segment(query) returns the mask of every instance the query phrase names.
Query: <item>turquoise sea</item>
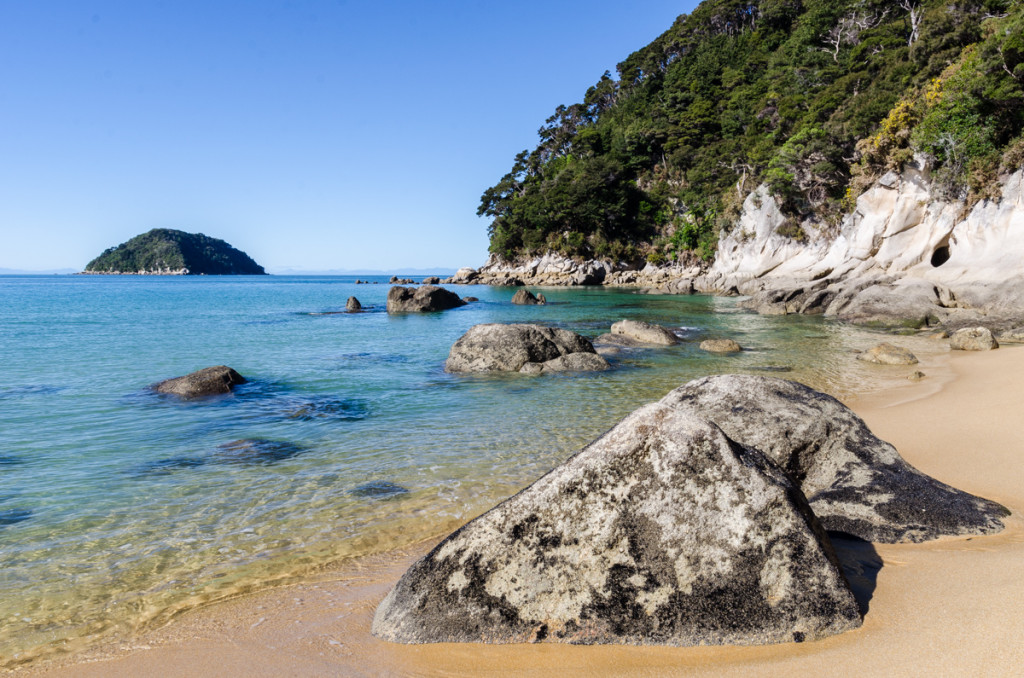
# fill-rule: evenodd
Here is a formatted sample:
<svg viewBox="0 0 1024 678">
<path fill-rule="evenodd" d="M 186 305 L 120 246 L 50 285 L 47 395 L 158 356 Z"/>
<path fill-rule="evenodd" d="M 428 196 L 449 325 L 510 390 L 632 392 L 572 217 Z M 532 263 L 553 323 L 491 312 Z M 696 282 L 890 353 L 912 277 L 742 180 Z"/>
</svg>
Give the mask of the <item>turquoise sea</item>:
<svg viewBox="0 0 1024 678">
<path fill-rule="evenodd" d="M 511 306 L 514 288 L 471 286 L 451 288 L 481 301 L 443 313 L 389 316 L 384 310 L 388 284 L 358 285 L 344 277 L 203 277 L 57 276 L 0 278 L 0 667 L 136 632 L 197 604 L 302 575 L 358 555 L 389 550 L 452 529 L 537 478 L 634 409 L 694 377 L 723 372 L 747 372 L 795 378 L 845 398 L 900 382 L 914 369 L 871 366 L 854 360 L 854 350 L 870 347 L 884 337 L 818 318 L 760 316 L 737 309 L 735 299 L 646 295 L 619 289 L 546 289 L 547 307 Z M 593 338 L 622 318 L 642 319 L 672 327 L 687 341 L 673 348 L 624 351 L 610 357 L 614 370 L 595 374 L 470 376 L 445 374 L 442 366 L 452 343 L 475 323 L 530 322 L 563 326 Z M 191 402 L 153 394 L 148 385 L 216 363 L 231 365 L 251 381 L 232 395 Z M 696 348 L 700 338 L 735 337 L 747 350 L 735 356 L 713 356 Z M 947 350 L 927 338 L 900 337 L 928 369 Z M 340 314 L 349 295 L 357 295 L 367 312 Z"/>
</svg>

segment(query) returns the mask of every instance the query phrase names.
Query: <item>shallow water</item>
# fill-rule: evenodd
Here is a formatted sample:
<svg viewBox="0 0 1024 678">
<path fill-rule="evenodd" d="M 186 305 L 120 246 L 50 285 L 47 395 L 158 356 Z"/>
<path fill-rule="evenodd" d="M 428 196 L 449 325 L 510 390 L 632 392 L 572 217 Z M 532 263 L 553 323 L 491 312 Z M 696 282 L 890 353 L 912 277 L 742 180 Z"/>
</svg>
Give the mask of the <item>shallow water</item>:
<svg viewBox="0 0 1024 678">
<path fill-rule="evenodd" d="M 902 382 L 915 367 L 881 367 L 857 362 L 853 354 L 885 337 L 816 318 L 760 316 L 738 310 L 734 299 L 640 295 L 624 289 L 545 290 L 549 306 L 511 306 L 512 288 L 453 287 L 482 301 L 442 313 L 389 316 L 383 311 L 388 285 L 356 285 L 347 278 L 177 278 L 74 276 L 0 278 L 0 665 L 17 663 L 56 649 L 71 650 L 110 634 L 131 632 L 194 605 L 319 568 L 347 557 L 394 548 L 453 528 L 538 477 L 637 407 L 695 377 L 727 371 L 795 378 L 844 398 Z M 558 325 L 595 337 L 621 318 L 643 319 L 675 328 L 687 341 L 673 348 L 622 351 L 609 357 L 615 370 L 596 374 L 467 376 L 445 374 L 443 363 L 451 344 L 474 323 L 529 322 Z M 214 364 L 229 364 L 252 381 L 231 395 L 193 401 L 154 395 L 147 385 Z M 700 338 L 735 337 L 747 350 L 737 356 L 714 356 L 696 348 Z M 898 337 L 928 367 L 947 350 L 938 342 L 917 337 Z M 366 312 L 341 314 L 349 295 L 358 296 Z"/>
</svg>

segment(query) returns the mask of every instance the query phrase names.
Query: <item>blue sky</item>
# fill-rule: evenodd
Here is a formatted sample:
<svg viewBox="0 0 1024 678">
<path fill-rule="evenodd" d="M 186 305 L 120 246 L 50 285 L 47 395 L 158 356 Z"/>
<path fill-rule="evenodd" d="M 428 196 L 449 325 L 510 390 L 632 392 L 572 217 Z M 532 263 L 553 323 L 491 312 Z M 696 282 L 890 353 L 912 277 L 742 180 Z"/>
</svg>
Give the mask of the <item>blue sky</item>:
<svg viewBox="0 0 1024 678">
<path fill-rule="evenodd" d="M 695 7 L 693 0 L 610 3 L 576 0 L 497 2 L 209 1 L 182 0 L 113 2 L 0 0 L 0 268 L 31 269 L 81 268 L 104 249 L 154 227 L 177 228 L 223 238 L 271 269 L 394 269 L 480 265 L 487 257 L 486 221 L 475 216 L 480 194 L 507 172 L 517 151 L 536 145 L 536 131 L 559 103 L 574 103 L 608 69 L 667 29 L 676 16 Z"/>
</svg>

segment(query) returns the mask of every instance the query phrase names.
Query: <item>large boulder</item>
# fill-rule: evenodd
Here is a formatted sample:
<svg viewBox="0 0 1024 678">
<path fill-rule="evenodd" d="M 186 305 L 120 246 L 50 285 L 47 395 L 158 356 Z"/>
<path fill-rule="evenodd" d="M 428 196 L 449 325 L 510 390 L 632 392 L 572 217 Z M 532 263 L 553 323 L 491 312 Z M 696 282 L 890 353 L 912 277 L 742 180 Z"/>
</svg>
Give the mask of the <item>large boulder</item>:
<svg viewBox="0 0 1024 678">
<path fill-rule="evenodd" d="M 351 312 L 357 312 L 362 310 L 362 306 L 358 299 L 354 296 L 350 296 L 346 303 L 346 311 Z"/>
<path fill-rule="evenodd" d="M 678 337 L 670 330 L 664 327 L 642 321 L 630 320 L 622 320 L 613 324 L 611 328 L 611 334 L 627 337 L 642 344 L 663 345 L 673 345 L 679 343 Z"/>
<path fill-rule="evenodd" d="M 975 327 L 973 328 L 964 328 L 957 330 L 950 335 L 950 348 L 954 350 L 981 351 L 994 349 L 1000 347 L 990 330 L 984 327 Z"/>
<path fill-rule="evenodd" d="M 531 324 L 482 324 L 474 326 L 454 343 L 444 368 L 449 372 L 521 371 L 526 364 L 545 364 L 565 356 L 580 353 L 593 355 L 599 358 L 589 340 L 571 331 Z M 526 372 L 543 371 L 530 366 Z M 604 365 L 598 369 L 607 369 L 607 363 L 600 359 Z M 557 369 L 561 364 L 550 368 Z"/>
<path fill-rule="evenodd" d="M 734 441 L 759 449 L 797 480 L 825 529 L 847 533 L 872 542 L 920 542 L 944 535 L 985 534 L 1001 531 L 1007 510 L 994 502 L 965 493 L 925 475 L 904 461 L 893 446 L 875 437 L 860 418 L 836 399 L 795 382 L 767 377 L 740 375 L 720 375 L 694 380 L 670 392 L 659 402 L 711 419 Z"/>
<path fill-rule="evenodd" d="M 648 404 L 625 418 L 616 427 L 526 489 L 453 533 L 407 571 L 377 609 L 372 634 L 396 642 L 542 642 L 674 645 L 754 644 L 812 640 L 860 626 L 860 612 L 823 530 L 793 482 L 758 451 L 733 443 L 713 424 L 664 404 Z"/>
<path fill-rule="evenodd" d="M 863 361 L 877 364 L 892 365 L 910 365 L 919 363 L 917 358 L 912 352 L 905 348 L 894 345 L 887 342 L 883 342 L 857 355 L 857 359 Z"/>
<path fill-rule="evenodd" d="M 152 388 L 159 393 L 173 394 L 186 398 L 190 398 L 230 393 L 236 385 L 246 383 L 246 379 L 233 369 L 223 365 L 205 368 L 181 377 L 168 379 L 154 384 Z"/>
<path fill-rule="evenodd" d="M 427 312 L 445 310 L 465 305 L 458 295 L 446 289 L 432 285 L 424 285 L 415 289 L 400 286 L 392 287 L 388 292 L 386 309 L 388 313 L 411 312 Z"/>
</svg>

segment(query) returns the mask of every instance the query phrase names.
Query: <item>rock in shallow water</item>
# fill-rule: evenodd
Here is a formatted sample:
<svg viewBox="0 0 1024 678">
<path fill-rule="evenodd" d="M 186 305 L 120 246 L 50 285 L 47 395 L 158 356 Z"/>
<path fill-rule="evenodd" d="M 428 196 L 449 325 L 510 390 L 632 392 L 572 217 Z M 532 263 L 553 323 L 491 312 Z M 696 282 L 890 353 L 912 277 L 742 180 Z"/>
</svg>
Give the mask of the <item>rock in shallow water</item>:
<svg viewBox="0 0 1024 678">
<path fill-rule="evenodd" d="M 742 351 L 742 347 L 735 341 L 731 339 L 710 339 L 702 341 L 699 345 L 700 349 L 708 352 L 717 353 L 736 353 Z"/>
<path fill-rule="evenodd" d="M 889 543 L 926 541 L 943 535 L 988 534 L 1003 530 L 1001 519 L 1010 513 L 999 504 L 958 490 L 927 476 L 905 462 L 893 446 L 875 437 L 859 417 L 832 397 L 795 382 L 767 377 L 739 375 L 721 375 L 694 380 L 666 395 L 660 402 L 707 418 L 716 423 L 733 440 L 760 450 L 797 480 L 825 529 L 843 532 L 871 541 Z"/>
<path fill-rule="evenodd" d="M 414 289 L 403 287 L 392 287 L 387 295 L 386 309 L 388 313 L 411 312 L 430 312 L 450 309 L 465 305 L 458 295 L 443 288 L 432 285 L 425 285 Z"/>
<path fill-rule="evenodd" d="M 550 365 L 551 371 L 563 371 L 567 369 L 607 369 L 608 363 L 598 356 L 589 340 L 571 331 L 530 324 L 481 324 L 474 326 L 455 342 L 446 361 L 445 368 L 448 372 L 520 371 L 529 363 L 545 363 L 578 353 L 591 354 L 602 362 L 591 359 L 564 361 Z M 526 368 L 527 372 L 544 371 L 544 365 L 539 368 Z"/>
<path fill-rule="evenodd" d="M 160 393 L 172 394 L 187 398 L 230 393 L 236 385 L 246 383 L 246 379 L 233 369 L 223 365 L 205 368 L 181 377 L 169 379 L 156 384 L 151 388 Z"/>
<path fill-rule="evenodd" d="M 862 353 L 858 354 L 857 359 L 866 362 L 888 365 L 909 365 L 918 363 L 917 357 L 910 351 L 902 347 L 896 346 L 887 342 L 883 342 Z"/>
<path fill-rule="evenodd" d="M 411 567 L 377 609 L 372 629 L 377 637 L 400 642 L 467 641 L 505 643 L 533 641 L 681 645 L 767 643 L 816 639 L 857 627 L 861 622 L 859 610 L 823 530 L 793 482 L 760 452 L 733 443 L 713 424 L 659 402 L 639 409 L 594 443 L 523 491 L 460 529 Z"/>
<path fill-rule="evenodd" d="M 671 330 L 664 327 L 642 321 L 628 320 L 623 320 L 612 324 L 610 335 L 619 335 L 643 344 L 658 345 L 674 345 L 680 342 L 678 338 Z"/>
</svg>

